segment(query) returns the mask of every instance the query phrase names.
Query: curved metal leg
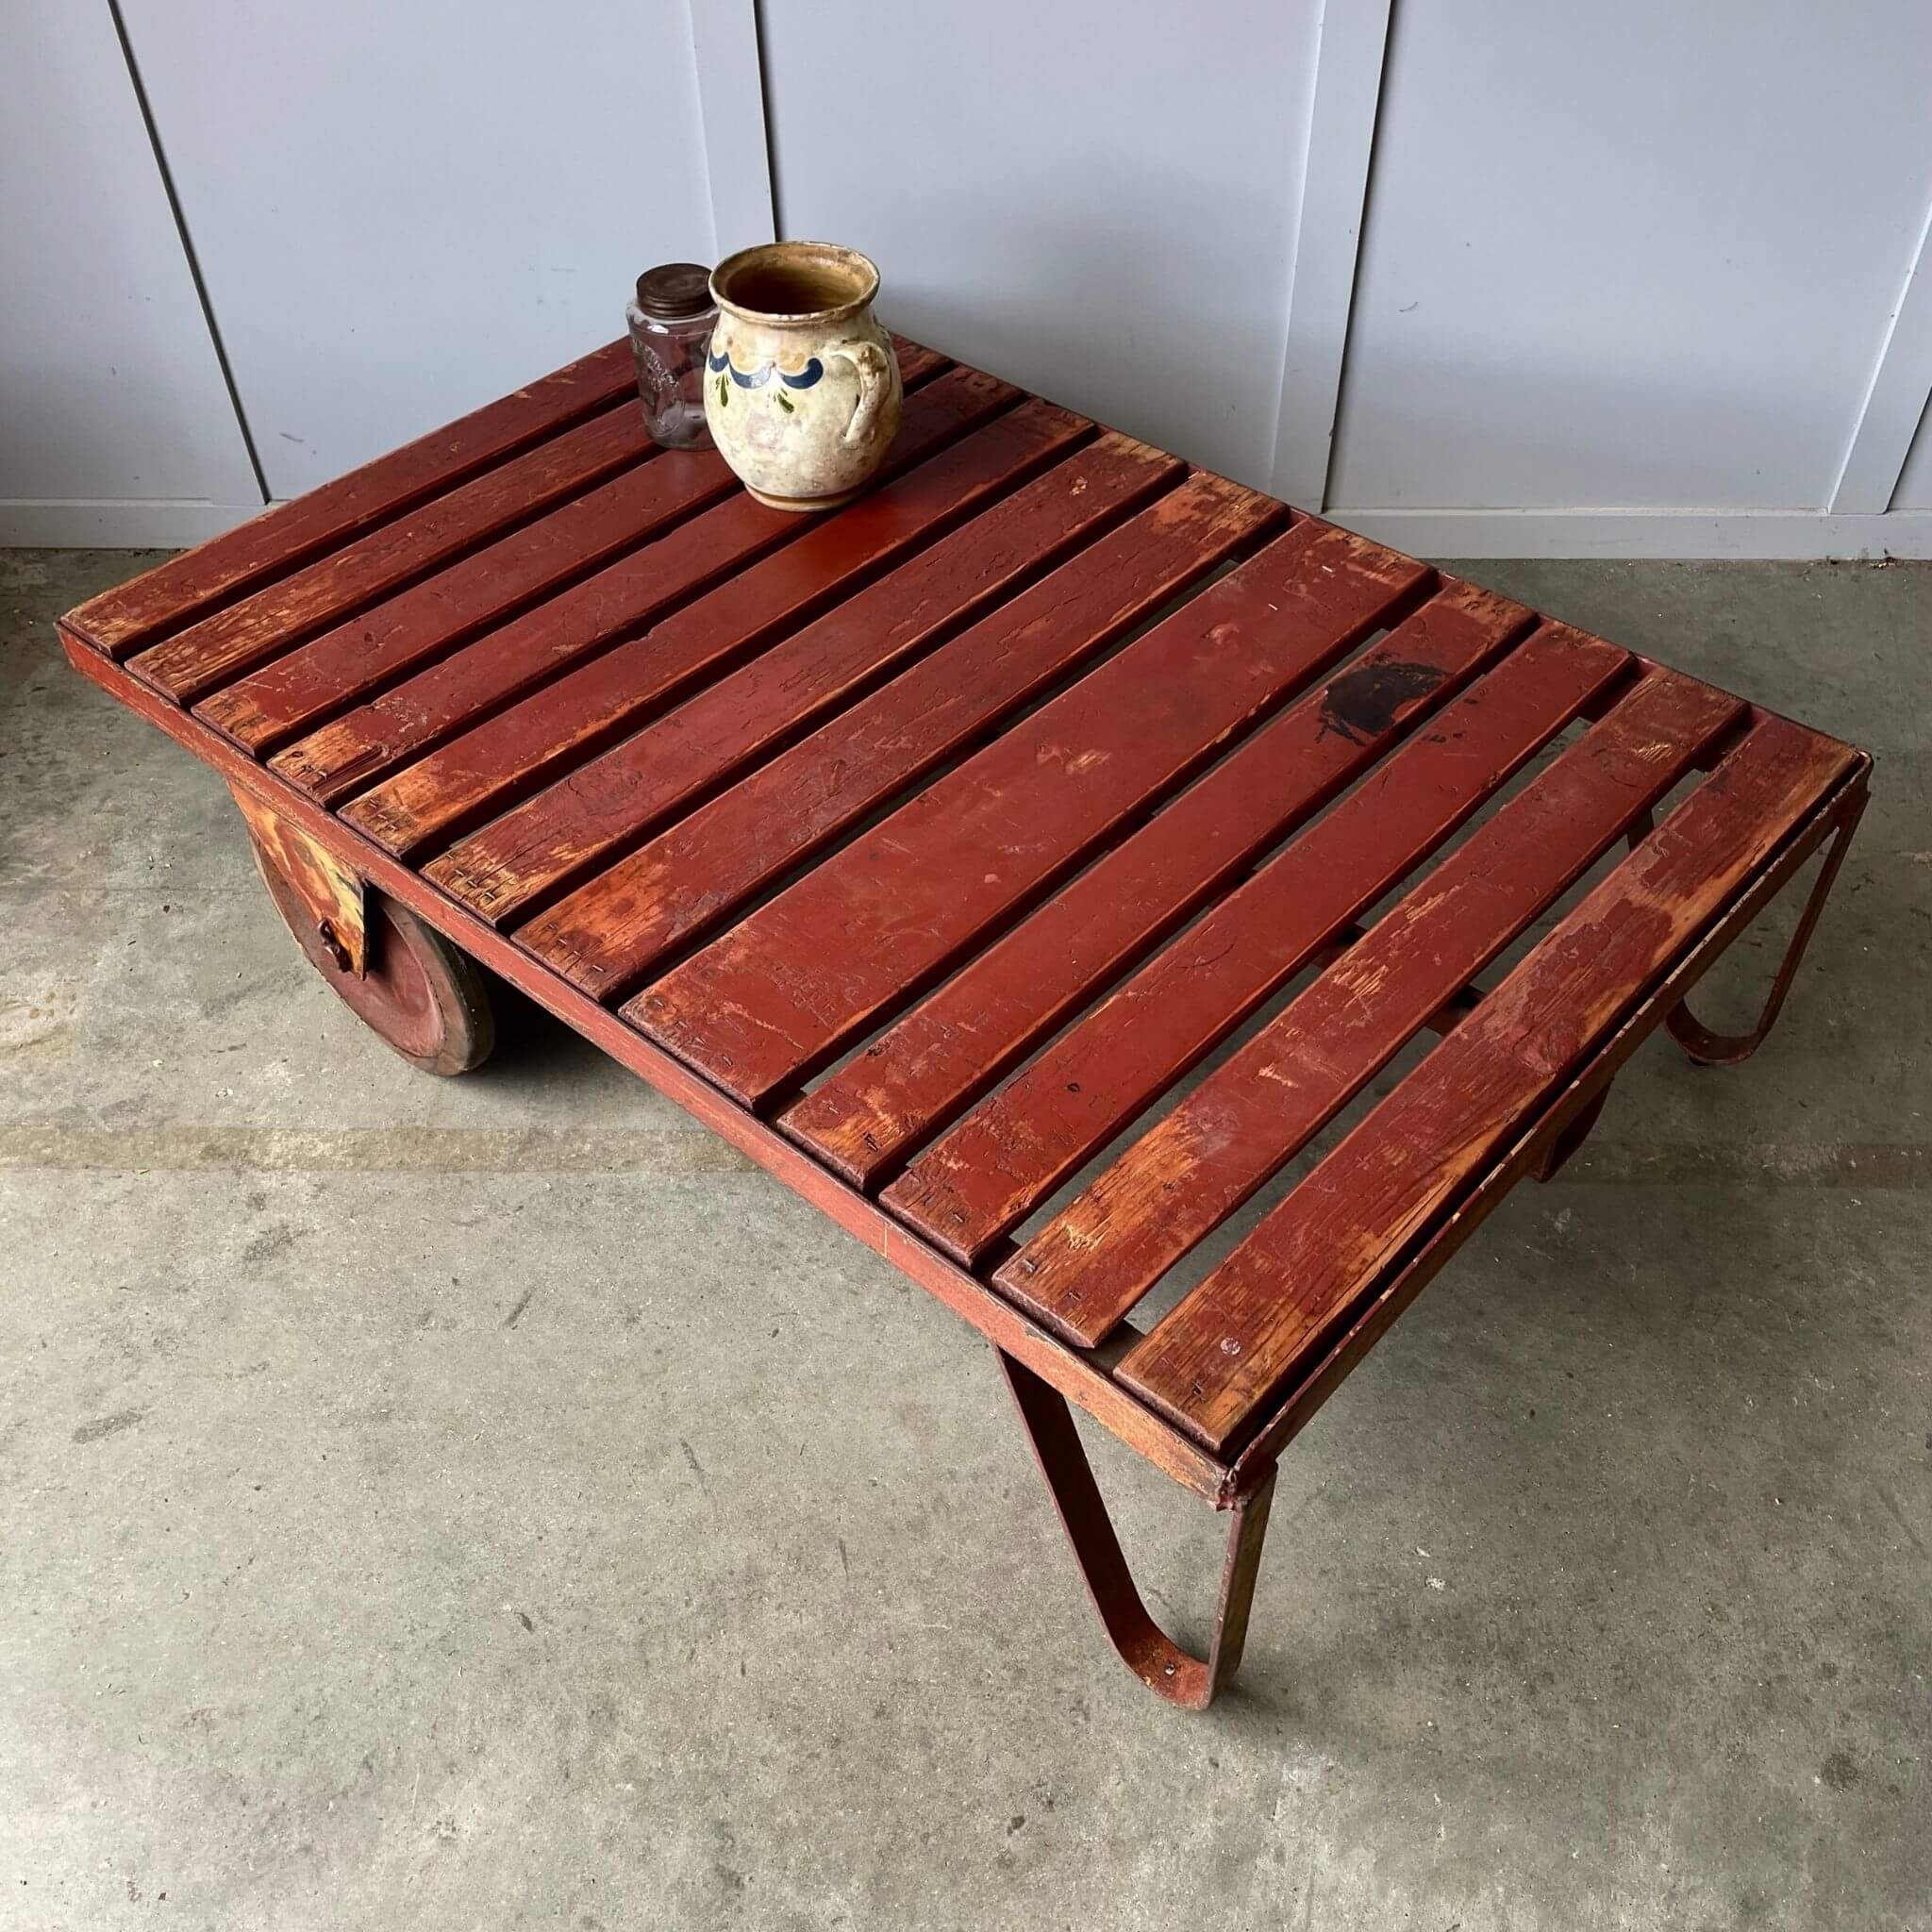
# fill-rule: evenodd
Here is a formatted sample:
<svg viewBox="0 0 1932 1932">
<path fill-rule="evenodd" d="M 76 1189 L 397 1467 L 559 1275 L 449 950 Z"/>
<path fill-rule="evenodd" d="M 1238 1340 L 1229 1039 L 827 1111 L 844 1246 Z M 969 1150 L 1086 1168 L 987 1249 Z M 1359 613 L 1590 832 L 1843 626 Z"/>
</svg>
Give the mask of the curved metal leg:
<svg viewBox="0 0 1932 1932">
<path fill-rule="evenodd" d="M 1196 1658 L 1173 1642 L 1148 1613 L 1132 1578 L 1064 1397 L 1023 1364 L 995 1351 L 1092 1602 L 1112 1643 L 1130 1670 L 1156 1694 L 1186 1709 L 1204 1710 L 1240 1665 L 1275 1477 L 1274 1470 L 1233 1507 L 1211 1644 L 1207 1660 Z"/>
<path fill-rule="evenodd" d="M 1746 1034 L 1720 1035 L 1706 1027 L 1681 1002 L 1667 1014 L 1665 1023 L 1672 1035 L 1694 1063 L 1704 1065 L 1734 1065 L 1749 1058 L 1763 1041 L 1774 1024 L 1870 795 L 1861 788 L 1849 801 L 1794 931 L 1757 1026 Z"/>
</svg>

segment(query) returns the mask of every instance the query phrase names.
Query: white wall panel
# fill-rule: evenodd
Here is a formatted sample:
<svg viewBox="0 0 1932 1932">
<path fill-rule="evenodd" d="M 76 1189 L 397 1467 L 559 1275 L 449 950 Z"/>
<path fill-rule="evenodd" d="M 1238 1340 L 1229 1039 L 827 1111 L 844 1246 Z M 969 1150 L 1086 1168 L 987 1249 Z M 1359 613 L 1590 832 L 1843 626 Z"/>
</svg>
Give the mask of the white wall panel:
<svg viewBox="0 0 1932 1932">
<path fill-rule="evenodd" d="M 1920 0 L 1641 0 L 1610 11 L 1489 0 L 1234 0 L 1207 15 L 1149 0 L 906 8 L 888 0 L 121 0 L 139 70 L 257 450 L 275 494 L 298 492 L 616 334 L 631 277 L 653 259 L 715 257 L 773 228 L 839 239 L 879 257 L 888 321 L 1104 419 L 1426 554 L 1833 555 L 1932 553 L 1932 428 L 1922 426 L 1892 489 L 1932 365 L 1932 266 L 1919 247 L 1932 197 L 1932 10 Z M 1 13 L 0 541 L 191 541 L 236 519 L 256 497 L 253 471 L 106 0 L 28 0 Z"/>
<path fill-rule="evenodd" d="M 1893 508 L 1932 509 L 1932 406 L 1928 406 L 1922 417 L 1893 499 Z"/>
<path fill-rule="evenodd" d="M 890 0 L 766 0 L 760 19 L 780 218 L 786 235 L 845 242 L 875 257 L 885 281 L 880 309 L 891 325 L 1252 483 L 1267 484 L 1281 388 L 1291 244 L 1307 130 L 1318 0 L 1235 0 L 1200 13 L 1147 0 L 1104 8 L 989 0 L 968 7 L 908 8 Z"/>
<path fill-rule="evenodd" d="M 259 504 L 260 497 L 108 7 L 73 0 L 73 4 L 6 7 L 0 25 L 0 175 L 7 208 L 0 229 L 0 541 L 97 541 L 132 520 L 154 541 L 177 534 L 148 515 L 154 505 L 178 499 L 191 506 Z"/>
<path fill-rule="evenodd" d="M 580 0 L 562 8 L 524 0 L 125 0 L 125 17 L 250 427 L 275 494 L 300 492 L 623 332 L 623 304 L 640 269 L 665 258 L 710 258 L 713 237 L 685 0 Z"/>
<path fill-rule="evenodd" d="M 1400 0 L 1391 33 L 1329 501 L 1339 507 L 1780 508 L 1828 501 L 1910 262 L 1932 179 L 1925 79 L 1932 71 L 1932 8 L 1916 0 L 1821 7 L 1813 0 L 1635 0 L 1613 8 L 1550 7 L 1536 0 Z"/>
</svg>

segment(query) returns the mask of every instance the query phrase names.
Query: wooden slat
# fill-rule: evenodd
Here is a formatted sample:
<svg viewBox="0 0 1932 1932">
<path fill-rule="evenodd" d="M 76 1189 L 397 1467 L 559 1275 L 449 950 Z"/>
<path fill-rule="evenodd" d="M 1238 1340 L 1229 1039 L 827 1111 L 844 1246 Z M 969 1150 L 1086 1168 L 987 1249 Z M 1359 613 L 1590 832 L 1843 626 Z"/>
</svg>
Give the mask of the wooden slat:
<svg viewBox="0 0 1932 1932">
<path fill-rule="evenodd" d="M 621 475 L 209 694 L 193 707 L 196 715 L 245 750 L 261 757 L 322 717 L 351 704 L 502 617 L 648 540 L 738 489 L 734 475 L 716 452 L 676 452 Z"/>
<path fill-rule="evenodd" d="M 751 565 L 779 546 L 810 538 L 806 558 L 845 557 L 848 532 L 893 514 L 873 507 L 888 496 L 897 506 L 911 492 L 922 504 L 963 468 L 975 474 L 986 445 L 979 445 L 925 476 L 912 492 L 883 488 L 837 519 L 838 541 L 816 536 L 824 519 L 768 508 L 746 492 L 737 494 L 536 608 L 490 631 L 277 753 L 270 761 L 275 771 L 320 802 L 335 805 L 451 738 L 465 725 L 545 685 L 576 662 Z M 921 463 L 1018 400 L 1018 391 L 977 371 L 958 368 L 908 397 L 902 426 L 881 473 L 886 480 Z M 481 801 L 465 794 L 424 830 L 437 829 Z M 418 792 L 433 801 L 440 773 L 419 773 Z M 563 716 L 575 715 L 576 693 L 559 693 L 554 705 Z M 403 815 L 397 852 L 415 841 Z M 1055 411 L 1054 422 L 1081 421 Z"/>
<path fill-rule="evenodd" d="M 640 550 L 650 539 L 740 489 L 737 478 L 720 454 L 708 451 L 675 452 L 592 490 L 217 691 L 196 706 L 196 714 L 259 757 L 323 717 L 368 696 L 415 666 L 446 654 L 458 642 L 626 552 Z"/>
<path fill-rule="evenodd" d="M 1429 581 L 1427 568 L 1342 531 L 1307 522 L 1287 533 L 656 984 L 628 1009 L 637 1023 L 744 1104 L 755 1106 L 824 1062 L 889 1003 L 929 982 L 992 924 L 1074 865 L 1091 846 L 1205 762 L 1229 737 L 1351 648 Z"/>
<path fill-rule="evenodd" d="M 1381 754 L 1420 714 L 1435 708 L 1533 620 L 1524 607 L 1453 580 L 1335 678 L 1254 734 L 1206 778 L 1044 904 L 783 1116 L 782 1125 L 856 1185 L 868 1188 L 942 1123 L 1011 1069 L 1113 975 L 1232 884 L 1259 855 Z"/>
<path fill-rule="evenodd" d="M 609 1011 L 564 985 L 503 937 L 426 885 L 418 874 L 390 858 L 292 791 L 275 787 L 276 807 L 302 834 L 343 854 L 375 889 L 403 906 L 664 1095 L 865 1244 L 1007 1354 L 1025 1364 L 1166 1474 L 1209 1502 L 1224 1507 L 1231 1499 L 1228 1470 L 1122 1391 L 1091 1357 L 1047 1336 L 997 1293 L 915 1241 L 874 1204 L 836 1181 L 804 1153 L 772 1131 Z M 107 658 L 68 635 L 68 660 L 86 677 L 208 764 L 230 785 L 261 785 L 261 773 L 244 756 Z"/>
<path fill-rule="evenodd" d="M 393 851 L 424 852 L 501 809 L 503 815 L 456 846 L 450 859 L 470 877 L 476 903 L 507 920 L 575 864 L 584 866 L 706 778 L 701 740 L 684 729 L 723 710 L 748 735 L 758 713 L 746 708 L 774 664 L 833 685 L 851 648 L 888 650 L 893 641 L 888 592 L 864 587 L 899 561 L 890 584 L 930 581 L 945 541 L 903 562 L 921 544 L 1077 445 L 1091 426 L 1045 404 L 1030 403 L 729 584 L 411 766 L 348 808 L 347 815 Z M 707 707 L 637 727 L 703 678 L 719 680 L 689 703 Z M 829 603 L 833 610 L 797 630 Z"/>
<path fill-rule="evenodd" d="M 1438 845 L 1546 741 L 1627 670 L 1626 653 L 1554 625 L 1544 628 L 1468 691 L 1342 801 L 928 1149 L 884 1193 L 886 1203 L 951 1255 L 974 1262 Z"/>
<path fill-rule="evenodd" d="M 901 373 L 902 387 L 908 396 L 913 391 L 952 367 L 951 359 L 941 353 L 920 345 L 894 333 L 891 338 Z"/>
<path fill-rule="evenodd" d="M 1432 1014 L 1495 958 L 1683 776 L 1744 712 L 1740 700 L 1671 672 L 1653 675 L 1483 825 L 1236 1054 L 1201 1082 L 996 1272 L 995 1282 L 1060 1332 L 1090 1346 L 1104 1339 L 1167 1271 L 1282 1168 L 1421 1029 Z"/>
<path fill-rule="evenodd" d="M 875 692 L 521 928 L 519 941 L 573 984 L 602 997 L 617 997 L 670 948 L 696 937 L 767 883 L 1041 691 L 1102 650 L 1187 586 L 1287 515 L 1282 507 L 1219 477 L 1199 474 Z M 462 900 L 466 876 L 439 860 L 429 874 Z"/>
<path fill-rule="evenodd" d="M 449 858 L 471 880 L 472 901 L 503 922 L 575 883 L 713 786 L 990 608 L 1172 484 L 1183 472 L 1178 461 L 1112 434 L 724 678 L 453 848 Z M 643 690 L 661 680 L 663 660 L 640 655 L 641 664 L 598 665 L 585 680 L 557 750 L 540 738 L 549 766 L 581 743 L 594 723 L 635 713 Z M 451 749 L 466 760 L 458 774 L 439 776 L 437 811 L 445 818 L 479 764 L 491 775 L 512 755 L 528 770 L 534 762 L 527 734 L 515 749 L 492 747 L 487 761 L 467 740 Z"/>
<path fill-rule="evenodd" d="M 635 378 L 629 344 L 621 339 L 511 394 L 258 517 L 80 606 L 64 622 L 87 641 L 119 659 L 172 626 L 189 622 L 271 576 L 284 575 L 334 547 L 633 393 Z"/>
<path fill-rule="evenodd" d="M 1776 718 L 1764 719 L 1631 857 L 1585 898 L 1461 1025 L 1317 1167 L 1237 1250 L 1122 1360 L 1119 1379 L 1219 1453 L 1299 1374 L 1388 1268 L 1423 1234 L 1774 851 L 1857 757 L 1847 748 Z"/>
<path fill-rule="evenodd" d="M 288 647 L 488 541 L 505 529 L 636 464 L 658 458 L 637 408 L 619 405 L 467 483 L 420 508 L 260 589 L 127 659 L 129 670 L 164 694 L 185 705 Z"/>
</svg>

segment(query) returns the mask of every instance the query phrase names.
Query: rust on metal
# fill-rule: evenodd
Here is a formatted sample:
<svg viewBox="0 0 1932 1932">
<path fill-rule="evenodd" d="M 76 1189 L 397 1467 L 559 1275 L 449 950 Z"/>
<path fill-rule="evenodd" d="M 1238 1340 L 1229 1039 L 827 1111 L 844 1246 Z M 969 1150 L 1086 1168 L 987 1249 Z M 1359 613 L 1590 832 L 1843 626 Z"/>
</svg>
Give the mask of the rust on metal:
<svg viewBox="0 0 1932 1932">
<path fill-rule="evenodd" d="M 1047 1487 L 1091 1600 L 1112 1646 L 1131 1672 L 1154 1693 L 1184 1709 L 1205 1710 L 1238 1668 L 1242 1657 L 1273 1495 L 1274 1471 L 1263 1471 L 1233 1500 L 1208 1657 L 1199 1659 L 1174 1642 L 1148 1613 L 1134 1581 L 1064 1397 L 1010 1357 L 999 1352 L 997 1357 L 1036 1461 Z"/>
</svg>

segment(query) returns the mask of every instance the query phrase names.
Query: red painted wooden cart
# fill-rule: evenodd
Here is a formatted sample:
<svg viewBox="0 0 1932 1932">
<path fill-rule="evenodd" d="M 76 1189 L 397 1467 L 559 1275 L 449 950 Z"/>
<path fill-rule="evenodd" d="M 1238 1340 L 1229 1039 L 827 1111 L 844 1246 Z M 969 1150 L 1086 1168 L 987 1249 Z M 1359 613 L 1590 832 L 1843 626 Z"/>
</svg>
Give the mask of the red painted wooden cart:
<svg viewBox="0 0 1932 1932">
<path fill-rule="evenodd" d="M 1204 1707 L 1239 1662 L 1278 1456 L 1451 1252 L 1524 1174 L 1546 1179 L 1589 1132 L 1620 1063 L 1661 1022 L 1698 1061 L 1740 1059 L 1769 1029 L 1865 802 L 1870 758 L 1847 745 L 1288 508 L 904 341 L 907 418 L 881 487 L 835 515 L 806 519 L 759 507 L 712 454 L 658 453 L 642 436 L 626 350 L 616 344 L 82 607 L 61 622 L 72 662 L 216 768 L 236 791 L 275 902 L 317 969 L 379 1034 L 422 1066 L 461 1072 L 489 1050 L 487 964 L 672 1096 L 971 1322 L 991 1341 L 1107 1631 L 1134 1672 L 1165 1698 Z M 1142 1608 L 1072 1422 L 1071 1401 L 1232 1520 L 1210 1653 L 1187 1656 Z M 1757 1029 L 1719 1039 L 1690 1017 L 1684 995 L 1773 894 L 1830 841 Z M 1211 1267 L 1196 1249 L 1268 1188 L 1279 1194 Z"/>
</svg>

